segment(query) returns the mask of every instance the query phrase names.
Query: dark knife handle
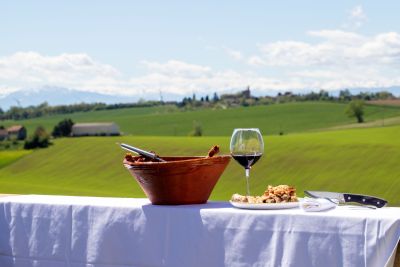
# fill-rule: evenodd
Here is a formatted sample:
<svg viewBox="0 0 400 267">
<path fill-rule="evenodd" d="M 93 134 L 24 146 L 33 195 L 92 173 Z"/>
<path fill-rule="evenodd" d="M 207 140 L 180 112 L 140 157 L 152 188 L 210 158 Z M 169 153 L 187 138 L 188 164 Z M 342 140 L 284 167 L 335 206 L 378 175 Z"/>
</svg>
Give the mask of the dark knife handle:
<svg viewBox="0 0 400 267">
<path fill-rule="evenodd" d="M 380 208 L 384 207 L 387 203 L 387 201 L 386 200 L 370 196 L 361 195 L 344 193 L 343 195 L 345 203 L 346 202 L 353 202 L 358 203 L 364 205 L 370 205 Z"/>
</svg>

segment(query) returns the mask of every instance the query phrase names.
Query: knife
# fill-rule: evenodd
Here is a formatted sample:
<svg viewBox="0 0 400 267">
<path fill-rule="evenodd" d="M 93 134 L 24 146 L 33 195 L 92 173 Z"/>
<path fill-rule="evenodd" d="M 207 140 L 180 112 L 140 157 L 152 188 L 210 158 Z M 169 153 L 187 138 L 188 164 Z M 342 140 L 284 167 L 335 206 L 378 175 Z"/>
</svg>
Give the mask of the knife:
<svg viewBox="0 0 400 267">
<path fill-rule="evenodd" d="M 143 150 L 123 143 L 116 143 L 122 148 L 131 152 L 134 152 L 140 155 L 157 161 L 161 162 L 165 162 L 167 161 L 160 158 L 154 153 Z"/>
<path fill-rule="evenodd" d="M 322 198 L 334 200 L 340 201 L 338 202 L 342 204 L 345 203 L 351 203 L 351 202 L 360 204 L 365 205 L 371 205 L 380 208 L 384 207 L 387 203 L 387 201 L 383 199 L 381 199 L 373 196 L 345 193 L 329 192 L 319 191 L 304 191 L 305 194 L 311 197 L 316 198 Z"/>
</svg>

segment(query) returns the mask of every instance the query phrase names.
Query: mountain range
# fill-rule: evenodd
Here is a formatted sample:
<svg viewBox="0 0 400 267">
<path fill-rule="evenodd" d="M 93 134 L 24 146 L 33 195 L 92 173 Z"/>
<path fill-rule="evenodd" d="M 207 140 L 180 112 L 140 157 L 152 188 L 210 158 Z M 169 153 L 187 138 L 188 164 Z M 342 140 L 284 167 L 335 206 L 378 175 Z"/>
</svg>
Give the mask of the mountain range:
<svg viewBox="0 0 400 267">
<path fill-rule="evenodd" d="M 46 101 L 50 105 L 64 105 L 82 103 L 90 103 L 99 102 L 108 104 L 119 103 L 130 103 L 140 101 L 140 96 L 131 96 L 111 95 L 99 93 L 82 91 L 67 88 L 46 86 L 41 88 L 31 89 L 22 89 L 0 97 L 0 108 L 5 111 L 9 109 L 12 106 L 16 106 L 25 107 L 33 105 L 38 105 Z M 159 100 L 159 95 L 157 96 L 149 95 L 149 99 L 146 96 L 146 100 L 151 99 L 155 99 Z"/>
</svg>

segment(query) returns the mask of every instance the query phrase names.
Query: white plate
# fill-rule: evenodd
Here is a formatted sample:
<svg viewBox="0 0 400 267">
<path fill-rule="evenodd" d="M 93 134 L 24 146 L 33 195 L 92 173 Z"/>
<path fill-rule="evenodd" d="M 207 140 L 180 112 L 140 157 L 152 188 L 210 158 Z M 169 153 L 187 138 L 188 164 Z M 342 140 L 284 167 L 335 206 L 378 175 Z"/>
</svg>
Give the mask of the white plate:
<svg viewBox="0 0 400 267">
<path fill-rule="evenodd" d="M 249 209 L 266 210 L 281 209 L 285 209 L 298 208 L 300 204 L 300 202 L 293 202 L 273 203 L 258 203 L 254 204 L 237 202 L 230 201 L 231 205 L 237 208 L 244 209 Z"/>
</svg>

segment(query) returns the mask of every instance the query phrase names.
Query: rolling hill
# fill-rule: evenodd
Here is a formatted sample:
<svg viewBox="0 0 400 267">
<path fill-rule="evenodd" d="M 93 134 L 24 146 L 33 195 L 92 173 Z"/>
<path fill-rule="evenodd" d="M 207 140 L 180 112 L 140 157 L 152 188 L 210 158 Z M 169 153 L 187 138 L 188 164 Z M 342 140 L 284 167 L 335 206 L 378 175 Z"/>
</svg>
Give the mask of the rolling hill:
<svg viewBox="0 0 400 267">
<path fill-rule="evenodd" d="M 275 135 L 282 131 L 284 134 L 298 132 L 323 129 L 352 123 L 356 120 L 347 117 L 344 112 L 346 104 L 323 102 L 295 102 L 293 103 L 277 104 L 264 106 L 242 107 L 227 109 L 199 109 L 191 111 L 178 110 L 175 106 L 165 106 L 142 108 L 133 108 L 85 112 L 44 117 L 34 119 L 17 121 L 5 121 L 0 123 L 6 126 L 14 124 L 21 124 L 27 127 L 28 133 L 32 133 L 38 125 L 42 125 L 50 132 L 59 121 L 65 118 L 70 118 L 75 122 L 87 122 L 112 121 L 117 123 L 120 127 L 122 132 L 127 135 L 144 136 L 187 136 L 192 129 L 195 121 L 201 124 L 204 136 L 229 136 L 234 128 L 243 127 L 259 127 L 264 135 Z M 367 105 L 365 109 L 365 120 L 369 122 L 391 117 L 400 116 L 400 107 Z"/>
<path fill-rule="evenodd" d="M 289 184 L 297 186 L 300 196 L 305 189 L 322 190 L 330 190 L 378 195 L 387 199 L 391 205 L 400 206 L 400 130 L 400 125 L 390 127 L 370 128 L 295 134 L 280 136 L 264 136 L 265 146 L 265 154 L 251 171 L 251 190 L 253 194 L 261 194 L 268 184 Z M 222 137 L 177 137 L 141 136 L 67 138 L 55 140 L 55 146 L 25 155 L 18 160 L 0 169 L 0 191 L 7 193 L 53 194 L 134 197 L 143 197 L 143 194 L 134 180 L 121 164 L 124 153 L 115 143 L 116 141 L 129 143 L 150 150 L 154 150 L 161 155 L 205 155 L 212 144 L 221 144 L 222 153 L 228 153 L 229 135 Z M 218 183 L 212 195 L 213 200 L 227 200 L 235 192 L 244 193 L 245 187 L 244 171 L 237 163 L 232 161 Z"/>
<path fill-rule="evenodd" d="M 16 161 L 20 158 L 26 155 L 31 153 L 33 151 L 25 150 L 11 150 L 9 151 L 0 151 L 0 169 Z"/>
</svg>

